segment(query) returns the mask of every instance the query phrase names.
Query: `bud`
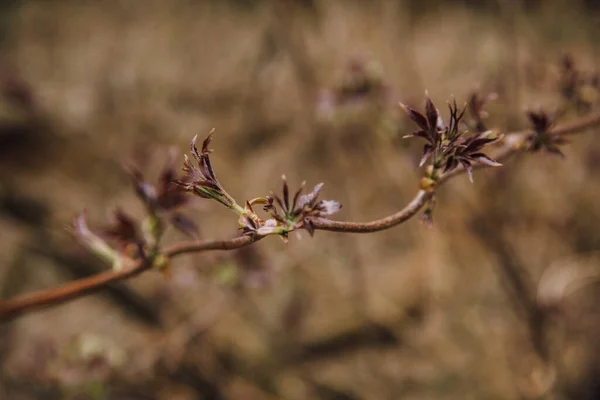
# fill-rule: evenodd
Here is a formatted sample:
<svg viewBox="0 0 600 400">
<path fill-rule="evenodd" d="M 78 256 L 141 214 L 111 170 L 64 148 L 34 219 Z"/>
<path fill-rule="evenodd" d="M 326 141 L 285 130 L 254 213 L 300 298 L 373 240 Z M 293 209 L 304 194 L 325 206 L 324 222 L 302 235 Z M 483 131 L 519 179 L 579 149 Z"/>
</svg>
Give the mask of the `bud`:
<svg viewBox="0 0 600 400">
<path fill-rule="evenodd" d="M 82 245 L 83 245 L 99 257 L 111 264 L 114 270 L 120 270 L 122 267 L 122 260 L 118 252 L 110 246 L 101 238 L 92 232 L 87 225 L 87 211 L 85 210 L 73 220 L 73 227 L 75 235 Z"/>
<path fill-rule="evenodd" d="M 436 181 L 428 177 L 423 177 L 420 182 L 420 189 L 429 192 L 433 192 L 435 188 L 436 184 Z"/>
</svg>

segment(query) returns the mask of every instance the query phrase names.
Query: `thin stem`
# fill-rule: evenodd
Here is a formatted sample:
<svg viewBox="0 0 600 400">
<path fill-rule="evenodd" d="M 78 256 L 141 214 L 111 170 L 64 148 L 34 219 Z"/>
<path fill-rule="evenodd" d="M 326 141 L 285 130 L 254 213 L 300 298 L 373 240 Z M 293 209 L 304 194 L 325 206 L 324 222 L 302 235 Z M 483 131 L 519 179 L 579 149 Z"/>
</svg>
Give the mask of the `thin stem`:
<svg viewBox="0 0 600 400">
<path fill-rule="evenodd" d="M 16 318 L 24 313 L 39 309 L 48 306 L 53 306 L 61 304 L 73 299 L 93 293 L 105 288 L 112 284 L 138 275 L 151 267 L 150 263 L 139 262 L 124 267 L 117 271 L 113 269 L 94 275 L 90 277 L 77 280 L 60 286 L 42 290 L 17 297 L 9 301 L 4 301 L 0 302 L 0 321 Z"/>
<path fill-rule="evenodd" d="M 401 210 L 393 214 L 383 218 L 368 222 L 359 222 L 327 221 L 314 221 L 314 225 L 315 229 L 329 231 L 355 233 L 366 233 L 384 230 L 391 228 L 404 222 L 414 216 L 426 203 L 433 196 L 433 192 L 428 192 L 420 190 L 410 203 Z"/>
<path fill-rule="evenodd" d="M 181 242 L 181 243 L 170 246 L 163 252 L 170 257 L 174 257 L 182 254 L 199 252 L 211 250 L 231 250 L 247 246 L 263 238 L 259 236 L 241 236 L 227 240 L 214 240 L 206 241 L 202 240 Z M 1 307 L 0 309 L 0 317 L 1 315 Z"/>
<path fill-rule="evenodd" d="M 70 282 L 60 286 L 39 291 L 0 302 L 0 320 L 9 320 L 24 314 L 44 307 L 57 305 L 65 302 L 100 290 L 116 282 L 131 278 L 152 267 L 147 262 L 139 262 L 125 267 L 118 271 L 111 270 L 90 277 Z M 314 229 L 339 232 L 358 233 L 373 232 L 388 229 L 400 224 L 413 217 L 432 197 L 434 193 L 421 190 L 402 210 L 383 218 L 368 222 L 320 221 L 314 221 Z M 162 254 L 171 258 L 182 254 L 212 250 L 231 250 L 249 245 L 261 239 L 261 236 L 242 236 L 227 240 L 192 241 L 180 243 L 169 247 Z M 507 134 L 502 141 L 502 146 L 491 156 L 497 160 L 504 160 L 524 149 L 523 142 L 533 132 L 526 130 Z M 600 111 L 571 122 L 560 125 L 551 130 L 551 134 L 557 136 L 565 136 L 575 134 L 600 125 Z M 464 172 L 464 168 L 459 167 L 450 173 L 442 175 L 438 181 L 438 185 L 442 184 L 449 179 Z M 486 166 L 475 166 L 481 168 Z"/>
<path fill-rule="evenodd" d="M 240 216 L 247 214 L 247 211 L 242 207 L 234 201 L 233 200 L 233 204 L 229 207 Z"/>
<path fill-rule="evenodd" d="M 123 267 L 120 271 L 109 270 L 90 277 L 81 279 L 56 287 L 45 289 L 15 298 L 9 301 L 0 301 L 0 321 L 12 319 L 25 313 L 49 306 L 59 305 L 70 300 L 96 292 L 117 282 L 131 278 L 151 268 L 151 262 L 140 261 Z M 257 240 L 247 236 L 243 236 L 227 240 L 189 241 L 167 248 L 164 253 L 168 258 L 187 253 L 214 250 L 231 250 L 246 246 Z"/>
</svg>

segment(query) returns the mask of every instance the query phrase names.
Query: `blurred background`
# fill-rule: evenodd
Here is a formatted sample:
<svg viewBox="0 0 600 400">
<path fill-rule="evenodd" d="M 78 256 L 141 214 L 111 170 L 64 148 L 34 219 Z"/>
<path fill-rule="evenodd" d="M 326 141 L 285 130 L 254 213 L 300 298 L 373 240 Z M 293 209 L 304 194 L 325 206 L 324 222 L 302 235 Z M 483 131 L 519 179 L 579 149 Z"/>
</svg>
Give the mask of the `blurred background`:
<svg viewBox="0 0 600 400">
<path fill-rule="evenodd" d="M 397 110 L 399 101 L 421 109 L 426 88 L 445 117 L 445 102 L 454 96 L 461 105 L 474 93 L 498 95 L 488 106 L 487 126 L 500 132 L 528 127 L 524 111 L 540 106 L 550 111 L 563 110 L 560 87 L 566 53 L 582 73 L 596 73 L 600 54 L 600 3 L 589 0 L 440 0 L 166 1 L 6 0 L 0 3 L 0 293 L 3 299 L 97 273 L 109 268 L 76 243 L 66 227 L 75 214 L 87 208 L 92 226 L 102 226 L 117 205 L 137 217 L 144 213 L 121 166 L 135 159 L 148 178 L 156 177 L 173 147 L 181 161 L 192 137 L 215 128 L 212 162 L 223 186 L 240 202 L 279 190 L 283 173 L 294 189 L 305 179 L 308 187 L 324 181 L 323 197 L 343 203 L 338 219 L 363 221 L 387 215 L 403 207 L 418 191 L 422 142 L 401 140 L 414 126 Z M 474 185 L 461 175 L 439 189 L 432 230 L 415 219 L 388 231 L 366 235 L 320 232 L 284 243 L 273 237 L 239 251 L 192 254 L 175 259 L 170 279 L 151 271 L 100 293 L 0 324 L 0 399 L 461 399 L 600 398 L 599 292 L 593 278 L 600 268 L 600 179 L 600 143 L 592 132 L 574 137 L 564 149 L 565 159 L 542 152 L 518 156 L 501 168 L 476 171 Z M 204 199 L 186 210 L 199 226 L 201 238 L 227 238 L 236 235 L 237 217 L 216 203 Z M 542 286 L 565 287 L 583 275 L 587 283 L 571 294 L 536 297 Z M 187 239 L 169 229 L 165 244 Z M 561 114 L 565 120 L 578 115 L 575 111 Z"/>
</svg>

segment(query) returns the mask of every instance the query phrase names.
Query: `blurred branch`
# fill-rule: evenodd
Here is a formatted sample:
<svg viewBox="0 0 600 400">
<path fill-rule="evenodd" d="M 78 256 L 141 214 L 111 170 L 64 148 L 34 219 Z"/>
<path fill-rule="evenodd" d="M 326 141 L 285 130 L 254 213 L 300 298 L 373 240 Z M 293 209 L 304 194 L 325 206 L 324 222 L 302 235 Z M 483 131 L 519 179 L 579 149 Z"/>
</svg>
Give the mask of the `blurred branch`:
<svg viewBox="0 0 600 400">
<path fill-rule="evenodd" d="M 291 354 L 289 358 L 294 363 L 314 362 L 329 359 L 340 354 L 348 354 L 359 350 L 388 347 L 393 347 L 401 344 L 401 339 L 399 339 L 391 328 L 375 323 L 369 323 L 360 327 L 347 331 L 326 339 L 308 343 L 302 345 Z"/>
<path fill-rule="evenodd" d="M 549 353 L 547 339 L 544 334 L 546 323 L 545 314 L 538 304 L 536 297 L 536 286 L 530 272 L 520 264 L 501 234 L 502 222 L 498 223 L 498 218 L 478 216 L 473 219 L 471 226 L 473 231 L 486 247 L 498 257 L 498 269 L 507 284 L 510 298 L 516 311 L 525 319 L 532 346 L 539 357 L 548 363 Z"/>
<path fill-rule="evenodd" d="M 519 260 L 512 248 L 505 234 L 504 228 L 511 225 L 511 220 L 506 217 L 507 200 L 511 194 L 506 192 L 505 197 L 496 198 L 484 211 L 474 213 L 469 224 L 471 230 L 482 244 L 498 258 L 494 264 L 505 292 L 517 316 L 522 321 L 531 349 L 544 367 L 537 372 L 543 371 L 543 379 L 539 384 L 529 389 L 534 390 L 536 398 L 549 398 L 556 388 L 554 373 L 556 369 L 556 361 L 552 351 L 551 340 L 548 331 L 550 321 L 547 311 L 539 301 L 537 291 L 537 287 L 533 274 Z M 503 186 L 504 182 L 507 178 L 506 174 L 499 174 L 494 179 L 487 182 L 487 188 Z"/>
<path fill-rule="evenodd" d="M 91 277 L 71 282 L 58 287 L 43 290 L 9 300 L 0 302 L 0 320 L 8 320 L 43 307 L 57 305 L 65 302 L 103 289 L 117 282 L 131 278 L 151 268 L 153 259 L 144 259 L 136 262 L 131 262 L 119 269 L 110 270 Z M 350 222 L 325 220 L 320 218 L 312 221 L 314 230 L 321 230 L 352 233 L 366 233 L 389 229 L 406 221 L 414 216 L 433 198 L 435 186 L 418 191 L 416 195 L 402 210 L 383 218 L 368 222 Z M 214 250 L 231 250 L 249 245 L 261 239 L 266 235 L 257 235 L 242 236 L 227 240 L 188 241 L 177 244 L 166 249 L 161 253 L 168 259 L 183 254 Z M 499 149 L 491 155 L 496 160 L 505 160 L 517 153 L 527 150 L 526 140 L 534 131 L 526 130 L 503 135 Z M 560 125 L 548 131 L 548 135 L 555 138 L 580 133 L 590 128 L 600 125 L 600 111 L 580 119 Z M 450 172 L 442 174 L 437 181 L 436 186 L 459 174 L 467 171 L 462 165 Z M 478 169 L 486 165 L 472 165 Z"/>
<path fill-rule="evenodd" d="M 112 270 L 106 271 L 88 278 L 77 280 L 55 288 L 50 288 L 19 297 L 9 301 L 0 302 L 0 320 L 11 319 L 31 310 L 51 305 L 57 305 L 76 298 L 99 291 L 117 282 L 131 278 L 138 275 L 152 267 L 151 263 L 144 261 L 125 266 L 120 271 Z M 172 256 L 186 253 L 213 250 L 230 250 L 249 245 L 255 241 L 250 236 L 243 236 L 228 240 L 192 241 L 173 246 L 165 251 L 165 255 Z"/>
<path fill-rule="evenodd" d="M 58 243 L 54 243 L 46 238 L 41 238 L 24 250 L 33 253 L 48 259 L 64 268 L 75 280 L 84 279 L 90 276 L 94 276 L 104 271 L 105 265 L 99 260 L 88 253 L 68 251 L 70 249 L 65 248 L 66 244 Z M 139 321 L 151 326 L 159 327 L 161 322 L 158 310 L 154 307 L 132 288 L 124 283 L 114 283 L 107 287 L 106 295 L 116 305 L 120 307 L 123 312 Z"/>
</svg>

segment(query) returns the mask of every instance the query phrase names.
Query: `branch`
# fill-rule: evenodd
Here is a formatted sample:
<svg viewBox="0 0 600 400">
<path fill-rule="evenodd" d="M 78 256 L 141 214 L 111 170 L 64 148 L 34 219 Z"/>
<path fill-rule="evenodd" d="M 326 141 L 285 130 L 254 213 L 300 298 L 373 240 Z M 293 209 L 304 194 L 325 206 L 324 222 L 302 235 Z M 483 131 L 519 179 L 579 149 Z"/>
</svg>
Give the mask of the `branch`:
<svg viewBox="0 0 600 400">
<path fill-rule="evenodd" d="M 117 282 L 134 277 L 151 268 L 151 264 L 147 262 L 140 262 L 125 266 L 120 271 L 109 270 L 90 277 L 73 281 L 60 286 L 46 289 L 5 301 L 0 302 L 0 321 L 12 319 L 28 312 L 49 306 L 57 305 L 101 290 Z M 172 246 L 165 251 L 165 255 L 169 257 L 192 252 L 198 252 L 212 250 L 231 250 L 246 246 L 257 240 L 247 236 L 243 236 L 227 240 L 191 241 Z"/>
<path fill-rule="evenodd" d="M 321 221 L 314 221 L 314 228 L 320 230 L 353 233 L 366 233 L 379 231 L 389 229 L 406 221 L 414 216 L 427 202 L 433 196 L 433 192 L 428 192 L 420 190 L 410 203 L 401 210 L 389 216 L 369 222 L 355 222 L 333 221 L 329 220 Z"/>
<path fill-rule="evenodd" d="M 140 262 L 125 267 L 118 271 L 112 270 L 106 271 L 90 277 L 73 281 L 57 287 L 42 290 L 7 301 L 0 302 L 0 320 L 5 320 L 17 317 L 25 312 L 52 305 L 58 305 L 68 301 L 85 295 L 90 294 L 105 288 L 116 282 L 128 279 L 141 273 L 150 268 L 151 264 Z"/>
<path fill-rule="evenodd" d="M 116 282 L 131 278 L 151 268 L 147 262 L 140 262 L 126 266 L 120 271 L 107 271 L 91 277 L 67 283 L 61 286 L 46 289 L 12 299 L 0 302 L 0 321 L 10 320 L 26 313 L 45 307 L 58 305 L 70 300 L 99 291 Z M 366 233 L 389 229 L 406 221 L 414 216 L 433 196 L 434 192 L 421 190 L 417 194 L 402 210 L 383 218 L 368 222 L 351 222 L 324 220 L 314 220 L 314 229 L 319 230 L 353 233 Z M 214 250 L 231 250 L 250 245 L 265 236 L 241 236 L 228 240 L 190 241 L 171 246 L 164 251 L 164 255 L 170 258 L 183 254 Z M 524 142 L 532 130 L 526 130 L 506 134 L 502 140 L 502 144 L 492 156 L 497 160 L 505 160 L 517 153 L 526 149 Z M 600 111 L 570 122 L 559 125 L 550 130 L 550 134 L 555 137 L 572 135 L 600 125 Z M 458 167 L 451 172 L 442 175 L 439 179 L 437 185 L 443 184 L 451 178 L 465 172 L 464 167 Z M 474 165 L 474 167 L 482 168 L 486 165 Z"/>
<path fill-rule="evenodd" d="M 188 241 L 173 245 L 169 247 L 165 250 L 165 254 L 169 257 L 174 257 L 182 254 L 206 251 L 209 250 L 232 250 L 247 246 L 263 238 L 262 237 L 254 236 L 242 236 L 227 240 L 220 240 L 204 241 L 200 240 L 196 241 Z"/>
<path fill-rule="evenodd" d="M 600 111 L 570 122 L 568 122 L 558 125 L 549 132 L 554 137 L 564 137 L 582 133 L 587 130 L 600 125 Z M 533 133 L 531 129 L 506 134 L 502 142 L 502 146 L 495 151 L 492 156 L 497 160 L 501 161 L 505 161 L 518 152 L 526 150 L 522 145 L 524 139 Z M 465 172 L 463 168 L 459 168 L 441 177 L 440 182 L 443 182 L 455 175 Z M 474 168 L 479 169 L 486 167 L 485 165 L 475 165 Z"/>
<path fill-rule="evenodd" d="M 366 233 L 389 229 L 413 217 L 427 202 L 433 196 L 433 192 L 428 192 L 420 190 L 410 203 L 401 210 L 394 214 L 377 220 L 362 223 L 337 221 L 314 221 L 315 229 L 330 231 L 354 233 Z M 502 141 L 502 145 L 492 154 L 492 158 L 499 161 L 505 161 L 517 153 L 525 150 L 523 143 L 526 137 L 533 133 L 530 129 L 506 134 Z M 556 137 L 573 135 L 594 127 L 600 125 L 600 112 L 598 112 L 571 122 L 562 124 L 554 128 L 550 133 Z M 454 170 L 441 176 L 439 180 L 440 185 L 455 176 L 467 172 L 462 166 Z M 488 168 L 488 166 L 484 164 L 479 164 L 472 166 L 477 169 Z"/>
</svg>

